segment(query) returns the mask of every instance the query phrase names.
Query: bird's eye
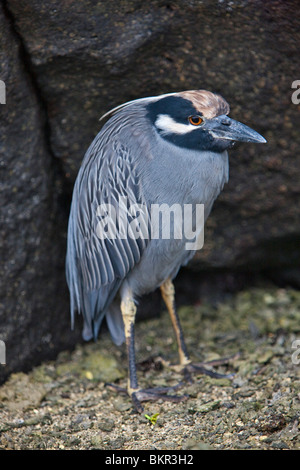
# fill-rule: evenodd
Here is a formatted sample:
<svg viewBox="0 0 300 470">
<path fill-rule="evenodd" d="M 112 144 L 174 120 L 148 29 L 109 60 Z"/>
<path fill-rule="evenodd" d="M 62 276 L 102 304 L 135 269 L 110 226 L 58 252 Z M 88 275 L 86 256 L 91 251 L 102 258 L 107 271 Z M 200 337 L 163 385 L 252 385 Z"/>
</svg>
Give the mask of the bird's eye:
<svg viewBox="0 0 300 470">
<path fill-rule="evenodd" d="M 189 121 L 192 125 L 197 126 L 201 125 L 204 121 L 199 115 L 194 115 L 189 117 Z"/>
</svg>

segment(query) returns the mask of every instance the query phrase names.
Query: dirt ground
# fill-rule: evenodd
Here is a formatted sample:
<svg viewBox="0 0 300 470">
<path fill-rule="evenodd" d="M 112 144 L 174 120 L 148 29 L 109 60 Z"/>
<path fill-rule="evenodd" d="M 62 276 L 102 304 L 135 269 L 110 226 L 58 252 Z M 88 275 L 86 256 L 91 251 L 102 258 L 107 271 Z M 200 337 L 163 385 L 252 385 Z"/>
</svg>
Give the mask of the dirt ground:
<svg viewBox="0 0 300 470">
<path fill-rule="evenodd" d="M 214 379 L 204 375 L 195 376 L 193 384 L 185 383 L 177 393 L 189 395 L 188 399 L 179 403 L 163 402 L 145 403 L 144 414 L 137 413 L 128 397 L 118 394 L 107 387 L 105 382 L 114 382 L 122 386 L 126 385 L 127 364 L 124 347 L 118 348 L 112 343 L 108 333 L 102 333 L 98 342 L 79 345 L 74 352 L 62 352 L 56 361 L 44 363 L 27 374 L 15 373 L 0 389 L 0 449 L 74 449 L 145 450 L 218 449 L 300 449 L 300 373 L 300 292 L 290 289 L 271 288 L 254 288 L 229 297 L 217 306 L 206 303 L 195 306 L 180 307 L 179 311 L 187 345 L 194 362 L 208 361 L 238 354 L 225 365 L 214 367 L 219 372 L 227 374 L 233 372 L 233 378 Z M 183 378 L 164 362 L 177 363 L 177 349 L 171 324 L 167 313 L 163 311 L 160 317 L 136 324 L 136 342 L 139 380 L 142 387 L 174 385 Z"/>
</svg>

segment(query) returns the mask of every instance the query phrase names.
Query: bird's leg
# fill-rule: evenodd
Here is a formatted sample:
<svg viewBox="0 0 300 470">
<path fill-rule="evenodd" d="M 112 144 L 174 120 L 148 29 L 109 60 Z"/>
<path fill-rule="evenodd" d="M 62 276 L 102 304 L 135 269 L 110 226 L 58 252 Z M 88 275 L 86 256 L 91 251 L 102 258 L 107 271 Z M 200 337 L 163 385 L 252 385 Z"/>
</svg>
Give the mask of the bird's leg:
<svg viewBox="0 0 300 470">
<path fill-rule="evenodd" d="M 185 343 L 182 329 L 175 305 L 175 289 L 173 284 L 171 280 L 167 279 L 160 287 L 162 296 L 164 301 L 166 305 L 170 316 L 177 340 L 178 346 L 179 359 L 180 365 L 184 366 L 192 361 L 190 361 Z"/>
<path fill-rule="evenodd" d="M 172 395 L 168 395 L 168 392 L 177 389 L 181 384 L 171 387 L 161 387 L 145 389 L 139 388 L 137 379 L 135 355 L 134 332 L 134 328 L 136 309 L 135 304 L 131 296 L 126 296 L 121 303 L 121 310 L 124 326 L 125 337 L 127 350 L 129 374 L 128 379 L 127 390 L 120 387 L 114 386 L 112 384 L 108 384 L 112 389 L 122 392 L 127 392 L 131 398 L 136 408 L 139 412 L 143 411 L 142 401 L 154 401 L 160 399 L 169 401 L 178 402 L 186 399 L 187 395 L 180 396 Z"/>
<path fill-rule="evenodd" d="M 168 310 L 173 326 L 178 344 L 179 360 L 179 367 L 183 372 L 186 379 L 191 382 L 191 373 L 196 372 L 205 374 L 215 378 L 231 377 L 233 375 L 228 375 L 220 374 L 210 369 L 205 369 L 205 363 L 201 363 L 193 364 L 190 359 L 187 350 L 180 321 L 176 310 L 175 301 L 175 289 L 171 280 L 167 279 L 160 287 L 162 296 Z M 223 364 L 228 362 L 230 358 L 228 358 L 219 361 L 218 364 Z M 206 363 L 206 365 L 218 365 L 213 363 Z"/>
<path fill-rule="evenodd" d="M 134 327 L 136 311 L 136 307 L 134 301 L 129 297 L 125 298 L 127 299 L 121 301 L 121 310 L 124 326 L 125 337 L 127 350 L 128 363 L 128 367 L 129 373 L 127 391 L 130 396 L 138 390 L 138 385 L 136 369 L 135 353 L 134 334 Z"/>
</svg>

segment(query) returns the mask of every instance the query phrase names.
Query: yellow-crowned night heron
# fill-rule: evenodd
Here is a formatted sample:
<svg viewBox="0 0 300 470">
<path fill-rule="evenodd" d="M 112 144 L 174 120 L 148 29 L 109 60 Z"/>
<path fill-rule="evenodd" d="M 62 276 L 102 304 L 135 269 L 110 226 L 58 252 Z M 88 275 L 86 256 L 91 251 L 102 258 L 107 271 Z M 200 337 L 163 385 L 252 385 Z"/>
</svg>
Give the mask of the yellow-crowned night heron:
<svg viewBox="0 0 300 470">
<path fill-rule="evenodd" d="M 252 129 L 228 117 L 229 105 L 221 96 L 204 90 L 195 90 L 138 99 L 119 106 L 103 116 L 109 118 L 90 146 L 85 156 L 75 184 L 69 221 L 66 272 L 70 292 L 72 320 L 75 311 L 82 312 L 84 317 L 83 336 L 85 340 L 96 338 L 102 321 L 105 317 L 114 342 L 119 345 L 126 339 L 129 367 L 128 392 L 137 408 L 142 411 L 141 401 L 158 398 L 175 399 L 167 394 L 168 389 L 153 389 L 141 390 L 138 385 L 135 362 L 134 327 L 136 310 L 135 299 L 159 287 L 171 317 L 178 344 L 180 364 L 186 373 L 203 369 L 191 363 L 186 348 L 178 316 L 175 309 L 173 280 L 181 266 L 186 264 L 194 254 L 195 250 L 187 250 L 187 236 L 182 230 L 178 237 L 183 220 L 173 220 L 174 224 L 167 237 L 161 236 L 161 229 L 152 225 L 159 224 L 161 219 L 151 220 L 152 207 L 160 206 L 184 208 L 187 204 L 192 207 L 191 218 L 196 214 L 196 205 L 204 205 L 204 221 L 208 216 L 214 201 L 228 179 L 228 159 L 227 150 L 236 141 L 264 143 L 265 139 Z M 119 290 L 121 298 L 121 309 L 116 310 L 110 305 Z M 197 230 L 193 219 L 195 239 L 201 236 L 202 228 Z"/>
</svg>

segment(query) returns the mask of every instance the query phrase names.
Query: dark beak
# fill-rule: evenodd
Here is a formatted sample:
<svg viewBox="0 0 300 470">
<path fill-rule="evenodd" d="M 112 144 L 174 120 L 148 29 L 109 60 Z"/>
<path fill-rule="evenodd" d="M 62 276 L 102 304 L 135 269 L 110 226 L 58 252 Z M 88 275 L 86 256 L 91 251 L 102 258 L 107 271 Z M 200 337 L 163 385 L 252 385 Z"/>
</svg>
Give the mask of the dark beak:
<svg viewBox="0 0 300 470">
<path fill-rule="evenodd" d="M 214 118 L 206 122 L 205 126 L 213 138 L 216 139 L 245 142 L 262 143 L 267 143 L 266 139 L 257 132 L 245 125 L 240 122 L 234 120 L 225 115 L 221 115 Z"/>
</svg>

